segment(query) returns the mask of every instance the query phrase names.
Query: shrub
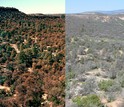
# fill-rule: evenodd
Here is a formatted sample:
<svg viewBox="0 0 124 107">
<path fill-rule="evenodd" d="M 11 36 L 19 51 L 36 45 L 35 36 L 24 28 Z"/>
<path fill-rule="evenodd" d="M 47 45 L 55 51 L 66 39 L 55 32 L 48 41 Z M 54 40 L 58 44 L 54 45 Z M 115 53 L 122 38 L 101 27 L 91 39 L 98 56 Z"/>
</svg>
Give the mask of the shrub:
<svg viewBox="0 0 124 107">
<path fill-rule="evenodd" d="M 31 51 L 29 51 L 27 50 L 26 52 L 22 51 L 19 53 L 18 57 L 18 61 L 20 64 L 24 63 L 22 64 L 26 64 L 27 67 L 31 67 L 32 65 L 32 59 L 33 55 L 32 55 Z"/>
<path fill-rule="evenodd" d="M 122 77 L 118 77 L 119 79 L 119 81 L 121 85 L 121 87 L 124 87 L 124 75 L 120 76 Z"/>
<path fill-rule="evenodd" d="M 2 101 L 1 100 L 0 105 L 2 107 L 6 107 Z"/>
<path fill-rule="evenodd" d="M 108 91 L 109 88 L 113 85 L 113 81 L 111 80 L 104 80 L 102 81 L 98 84 L 98 85 L 101 90 Z"/>
<path fill-rule="evenodd" d="M 108 92 L 120 92 L 121 90 L 121 84 L 118 82 L 114 82 L 114 84 L 110 87 L 108 88 Z"/>
<path fill-rule="evenodd" d="M 84 62 L 85 67 L 85 71 L 94 70 L 92 69 L 97 69 L 98 68 L 96 63 L 94 61 L 90 61 L 90 60 L 86 62 Z"/>
<path fill-rule="evenodd" d="M 107 73 L 109 78 L 114 79 L 118 76 L 117 75 L 118 70 L 114 67 L 115 68 L 111 68 L 108 72 L 109 73 Z"/>
<path fill-rule="evenodd" d="M 7 64 L 6 68 L 12 71 L 14 71 L 14 65 L 12 63 L 8 63 L 10 64 Z"/>
<path fill-rule="evenodd" d="M 0 90 L 0 98 L 4 98 L 6 95 L 6 94 L 5 90 Z"/>
<path fill-rule="evenodd" d="M 96 95 L 89 95 L 85 97 L 82 97 L 78 96 L 72 100 L 74 101 L 72 102 L 75 102 L 78 106 L 79 107 L 102 107 L 102 105 L 98 96 Z"/>
<path fill-rule="evenodd" d="M 86 80 L 82 87 L 82 91 L 80 93 L 83 95 L 91 94 L 95 92 L 95 91 L 98 87 L 97 86 L 97 82 L 96 84 L 95 78 L 90 78 Z"/>
<path fill-rule="evenodd" d="M 107 92 L 105 93 L 106 95 L 107 101 L 110 102 L 115 101 L 117 97 L 118 92 L 117 94 L 114 92 Z"/>
<path fill-rule="evenodd" d="M 62 13 L 61 18 L 63 18 L 64 20 L 65 17 L 64 13 L 63 15 Z"/>
<path fill-rule="evenodd" d="M 10 97 L 11 95 L 11 93 L 9 93 L 2 89 L 1 91 L 0 89 L 0 99 L 7 97 Z M 2 106 L 1 105 L 1 107 L 2 107 Z"/>
<path fill-rule="evenodd" d="M 0 76 L 0 85 L 3 85 L 6 80 L 6 77 Z"/>
<path fill-rule="evenodd" d="M 74 79 L 75 78 L 75 74 L 72 70 L 72 72 L 68 72 L 67 75 L 67 79 Z"/>
</svg>

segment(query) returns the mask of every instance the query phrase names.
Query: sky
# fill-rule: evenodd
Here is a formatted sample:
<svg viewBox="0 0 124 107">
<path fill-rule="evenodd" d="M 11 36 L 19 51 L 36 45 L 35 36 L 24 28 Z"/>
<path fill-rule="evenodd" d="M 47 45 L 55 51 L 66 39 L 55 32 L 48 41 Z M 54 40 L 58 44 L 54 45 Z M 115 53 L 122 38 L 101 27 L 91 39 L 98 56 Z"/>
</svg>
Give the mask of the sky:
<svg viewBox="0 0 124 107">
<path fill-rule="evenodd" d="M 65 13 L 65 0 L 0 0 L 0 6 L 9 7 L 14 7 L 25 13 L 29 14 L 32 13 L 41 13 L 46 14 Z"/>
<path fill-rule="evenodd" d="M 101 11 L 106 10 L 104 11 L 117 10 L 124 9 L 124 0 L 66 0 L 66 13 L 79 13 L 89 11 L 94 11 L 99 10 L 97 11 L 103 10 Z"/>
<path fill-rule="evenodd" d="M 10 7 L 14 7 L 25 13 L 29 14 L 32 13 L 40 13 L 47 14 L 64 13 L 79 13 L 88 11 L 105 10 L 115 10 L 124 9 L 124 0 L 0 0 L 0 6 Z"/>
</svg>

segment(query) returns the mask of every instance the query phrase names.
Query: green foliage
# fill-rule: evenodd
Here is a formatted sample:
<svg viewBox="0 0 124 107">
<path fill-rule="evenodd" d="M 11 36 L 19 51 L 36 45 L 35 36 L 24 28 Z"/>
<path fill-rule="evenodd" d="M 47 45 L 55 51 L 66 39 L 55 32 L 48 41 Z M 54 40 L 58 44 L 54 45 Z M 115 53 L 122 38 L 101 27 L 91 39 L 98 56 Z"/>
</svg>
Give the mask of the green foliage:
<svg viewBox="0 0 124 107">
<path fill-rule="evenodd" d="M 40 30 L 46 29 L 47 27 L 47 25 L 42 23 L 41 25 L 40 23 Z"/>
<path fill-rule="evenodd" d="M 4 56 L 3 56 L 0 61 L 0 63 L 5 63 L 7 60 L 8 59 Z"/>
<path fill-rule="evenodd" d="M 62 25 L 63 24 L 59 23 L 55 26 L 58 27 L 62 27 Z"/>
<path fill-rule="evenodd" d="M 0 98 L 4 98 L 6 96 L 6 92 L 4 90 L 0 90 Z"/>
<path fill-rule="evenodd" d="M 102 107 L 102 105 L 98 96 L 96 95 L 89 95 L 85 97 L 82 97 L 78 96 L 72 100 L 74 101 L 72 102 L 75 102 L 78 106 L 79 107 Z"/>
<path fill-rule="evenodd" d="M 20 52 L 18 58 L 19 56 L 19 62 L 21 63 L 25 63 L 27 57 L 24 51 L 22 51 Z"/>
<path fill-rule="evenodd" d="M 29 100 L 27 101 L 26 102 L 26 106 L 29 107 L 40 107 L 41 103 L 39 99 L 39 101 L 35 100 Z"/>
<path fill-rule="evenodd" d="M 13 48 L 9 46 L 8 45 L 6 51 L 9 52 L 13 50 Z"/>
<path fill-rule="evenodd" d="M 62 14 L 61 17 L 62 18 L 64 19 L 65 18 L 65 14 Z"/>
<path fill-rule="evenodd" d="M 32 60 L 33 56 L 31 51 L 29 50 L 24 51 L 26 52 L 22 51 L 20 52 L 18 56 L 18 59 L 19 63 L 24 64 L 26 64 L 27 67 L 31 67 L 32 65 Z"/>
<path fill-rule="evenodd" d="M 3 85 L 6 80 L 6 77 L 2 76 L 0 76 L 0 85 Z"/>
<path fill-rule="evenodd" d="M 41 103 L 41 101 L 44 99 L 41 99 L 41 96 L 43 93 L 32 92 L 33 96 L 32 94 L 32 99 L 30 101 L 30 99 L 26 101 L 26 107 L 40 107 Z"/>
<path fill-rule="evenodd" d="M 64 56 L 63 54 L 59 53 L 55 58 L 56 61 L 59 62 L 60 62 L 60 59 L 61 61 Z"/>
<path fill-rule="evenodd" d="M 10 89 L 12 94 L 13 92 L 14 94 L 15 86 L 15 85 L 11 85 Z"/>
<path fill-rule="evenodd" d="M 55 96 L 54 96 L 50 99 L 58 105 L 61 104 L 60 100 Z"/>
<path fill-rule="evenodd" d="M 7 64 L 6 68 L 12 71 L 14 71 L 14 65 L 12 63 L 8 63 L 10 64 Z"/>
<path fill-rule="evenodd" d="M 4 37 L 6 36 L 6 32 L 2 31 L 4 32 L 1 32 L 0 36 L 1 34 L 1 37 L 5 38 Z"/>
<path fill-rule="evenodd" d="M 35 45 L 32 47 L 32 51 L 33 57 L 37 58 L 39 53 L 39 49 L 37 45 Z"/>
<path fill-rule="evenodd" d="M 111 80 L 104 80 L 102 81 L 98 84 L 98 85 L 101 90 L 108 91 L 109 88 L 113 85 L 113 81 Z"/>
</svg>

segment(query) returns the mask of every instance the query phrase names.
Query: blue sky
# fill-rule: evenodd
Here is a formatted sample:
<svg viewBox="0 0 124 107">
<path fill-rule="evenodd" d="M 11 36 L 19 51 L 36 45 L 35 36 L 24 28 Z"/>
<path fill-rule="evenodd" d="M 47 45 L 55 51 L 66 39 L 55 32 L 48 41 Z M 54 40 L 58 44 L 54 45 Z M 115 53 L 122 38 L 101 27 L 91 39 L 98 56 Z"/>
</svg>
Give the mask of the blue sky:
<svg viewBox="0 0 124 107">
<path fill-rule="evenodd" d="M 19 9 L 21 11 L 25 13 L 45 13 L 43 14 L 51 13 L 49 14 L 56 13 L 65 13 L 65 0 L 0 0 L 0 6 L 10 7 L 14 7 Z"/>
<path fill-rule="evenodd" d="M 113 10 L 124 9 L 124 0 L 66 0 L 66 13 L 78 13 L 87 11 L 102 10 Z"/>
</svg>

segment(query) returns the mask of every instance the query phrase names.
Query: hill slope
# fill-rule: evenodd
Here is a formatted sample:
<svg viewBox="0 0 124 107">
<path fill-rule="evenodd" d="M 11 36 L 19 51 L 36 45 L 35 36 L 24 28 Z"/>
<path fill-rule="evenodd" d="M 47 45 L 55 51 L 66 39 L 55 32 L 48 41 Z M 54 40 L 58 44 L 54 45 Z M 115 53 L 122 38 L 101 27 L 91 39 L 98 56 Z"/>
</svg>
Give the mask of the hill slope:
<svg viewBox="0 0 124 107">
<path fill-rule="evenodd" d="M 64 107 L 64 100 L 65 92 L 64 94 L 65 84 L 65 77 L 64 73 L 65 59 L 65 34 L 64 19 L 60 17 L 55 18 L 47 17 L 42 18 L 30 16 L 25 14 L 14 8 L 5 8 L 1 7 L 0 10 L 0 66 L 0 107 L 12 107 L 16 106 L 17 107 L 21 106 L 28 107 L 41 107 L 53 106 L 55 107 L 60 106 Z"/>
<path fill-rule="evenodd" d="M 66 98 L 67 103 L 66 107 L 78 107 L 76 106 L 83 107 L 99 107 L 103 106 L 112 107 L 123 107 L 124 105 L 124 87 L 123 83 L 124 79 L 124 19 L 124 15 L 113 15 L 101 14 L 93 13 L 95 14 L 86 13 L 84 14 L 79 14 L 67 15 L 66 18 L 66 70 L 67 86 L 66 91 L 67 97 Z"/>
<path fill-rule="evenodd" d="M 71 32 L 66 32 L 69 33 L 81 34 L 81 33 L 92 36 L 103 36 L 103 37 L 107 36 L 114 37 L 118 36 L 119 37 L 123 37 L 124 35 L 123 28 L 124 30 L 124 15 L 113 15 L 97 14 L 88 14 L 84 13 L 86 14 L 69 15 L 67 15 L 66 20 L 67 28 L 68 30 L 66 31 L 73 31 Z"/>
</svg>

